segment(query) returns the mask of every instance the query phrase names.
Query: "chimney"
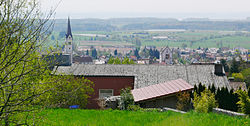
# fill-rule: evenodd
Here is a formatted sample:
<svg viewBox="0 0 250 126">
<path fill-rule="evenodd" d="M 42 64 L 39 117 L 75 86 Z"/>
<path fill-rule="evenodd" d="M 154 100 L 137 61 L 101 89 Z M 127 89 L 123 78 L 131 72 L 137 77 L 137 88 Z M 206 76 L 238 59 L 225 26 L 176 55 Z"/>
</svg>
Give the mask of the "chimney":
<svg viewBox="0 0 250 126">
<path fill-rule="evenodd" d="M 224 71 L 223 66 L 222 64 L 215 64 L 215 70 L 214 74 L 218 76 L 224 76 L 225 75 Z"/>
</svg>

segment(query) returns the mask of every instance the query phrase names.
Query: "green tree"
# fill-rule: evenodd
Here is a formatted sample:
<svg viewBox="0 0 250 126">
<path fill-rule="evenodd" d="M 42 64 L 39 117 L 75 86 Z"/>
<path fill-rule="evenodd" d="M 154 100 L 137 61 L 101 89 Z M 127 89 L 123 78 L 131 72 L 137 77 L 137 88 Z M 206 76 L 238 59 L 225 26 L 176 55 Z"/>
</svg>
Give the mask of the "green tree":
<svg viewBox="0 0 250 126">
<path fill-rule="evenodd" d="M 95 48 L 93 48 L 91 52 L 91 54 L 93 58 L 97 58 L 97 52 Z"/>
<path fill-rule="evenodd" d="M 214 83 L 211 88 L 211 92 L 215 94 L 216 93 L 216 89 L 214 85 Z"/>
<path fill-rule="evenodd" d="M 58 76 L 55 78 L 60 78 L 60 82 L 64 81 L 63 82 L 65 83 L 55 83 L 49 88 L 53 88 L 53 90 L 51 90 L 40 96 L 36 102 L 37 102 L 37 104 L 50 108 L 59 108 L 57 107 L 69 108 L 70 105 L 79 105 L 80 108 L 85 108 L 87 104 L 88 98 L 90 98 L 90 95 L 93 94 L 94 90 L 93 88 L 94 84 L 89 80 L 88 80 L 83 77 L 77 78 L 71 75 L 69 76 Z M 47 86 L 43 88 L 48 88 Z"/>
<path fill-rule="evenodd" d="M 129 57 L 128 59 L 127 57 L 123 59 L 122 64 L 130 64 L 130 62 Z"/>
<path fill-rule="evenodd" d="M 36 98 L 50 89 L 41 90 L 40 87 L 45 86 L 52 83 L 52 80 L 48 79 L 50 77 L 51 71 L 47 70 L 48 65 L 40 54 L 39 51 L 43 45 L 44 39 L 49 37 L 47 33 L 49 33 L 52 25 L 48 21 L 52 13 L 49 14 L 45 17 L 41 17 L 41 14 L 38 8 L 38 2 L 31 0 L 32 1 L 20 0 L 1 0 L 0 3 L 0 45 L 0 113 L 0 125 L 16 125 L 24 123 L 25 118 L 20 118 L 16 119 L 18 114 L 33 110 L 33 105 Z"/>
<path fill-rule="evenodd" d="M 246 68 L 248 69 L 245 69 L 240 72 L 243 76 L 243 78 L 247 85 L 248 88 L 250 84 L 250 68 Z"/>
<path fill-rule="evenodd" d="M 200 82 L 199 85 L 198 85 L 196 93 L 200 96 L 201 95 L 201 91 L 202 93 L 205 89 L 206 88 L 204 84 L 203 86 Z"/>
<path fill-rule="evenodd" d="M 129 87 L 130 88 L 125 88 L 120 91 L 121 101 L 120 105 L 119 106 L 121 109 L 126 110 L 127 110 L 130 105 L 134 105 L 134 100 L 133 96 L 131 92 L 131 88 Z"/>
<path fill-rule="evenodd" d="M 118 57 L 114 59 L 114 64 L 121 64 L 121 61 Z"/>
<path fill-rule="evenodd" d="M 122 64 L 135 64 L 133 60 L 126 57 L 126 58 L 123 59 Z"/>
<path fill-rule="evenodd" d="M 53 34 L 51 37 L 51 40 L 55 40 L 55 36 Z"/>
<path fill-rule="evenodd" d="M 86 54 L 87 55 L 89 55 L 89 51 L 87 49 Z"/>
<path fill-rule="evenodd" d="M 148 48 L 147 50 L 145 46 L 144 49 L 140 52 L 140 56 L 146 58 L 148 58 L 150 56 Z"/>
<path fill-rule="evenodd" d="M 139 55 L 139 52 L 137 48 L 134 50 L 134 54 L 137 58 L 141 57 Z"/>
<path fill-rule="evenodd" d="M 131 59 L 130 58 L 129 64 L 135 64 L 135 62 Z"/>
<path fill-rule="evenodd" d="M 114 58 L 111 56 L 108 61 L 108 64 L 114 64 Z"/>
<path fill-rule="evenodd" d="M 207 113 L 212 111 L 212 109 L 218 106 L 215 99 L 215 95 L 213 93 L 212 94 L 210 90 L 206 89 L 202 92 L 201 91 L 201 96 L 198 96 L 196 92 L 194 94 L 194 99 L 193 101 L 195 110 L 198 112 L 202 112 Z"/>
<path fill-rule="evenodd" d="M 250 114 L 250 108 L 249 110 L 250 106 L 250 97 L 248 96 L 248 92 L 246 91 L 241 90 L 237 90 L 236 92 L 239 96 L 239 100 L 240 99 L 237 103 L 239 105 L 240 109 L 240 111 L 246 114 Z"/>
<path fill-rule="evenodd" d="M 35 113 L 30 114 L 28 112 L 36 110 L 44 106 L 40 106 L 44 103 L 43 98 L 48 98 L 50 93 L 56 92 L 60 86 L 70 86 L 70 81 L 74 81 L 74 85 L 81 82 L 81 87 L 84 83 L 85 79 L 80 81 L 75 81 L 71 79 L 66 81 L 63 79 L 69 79 L 67 76 L 63 77 L 60 74 L 56 75 L 48 68 L 54 65 L 52 60 L 49 64 L 45 59 L 51 54 L 52 47 L 48 48 L 47 52 L 41 51 L 44 47 L 44 43 L 49 36 L 49 34 L 53 25 L 49 20 L 52 13 L 46 14 L 43 17 L 39 9 L 39 3 L 34 0 L 27 1 L 25 0 L 1 0 L 0 3 L 0 49 L 0 125 L 30 125 L 29 123 L 36 124 L 31 121 L 26 121 L 26 119 L 31 120 Z M 91 93 L 91 87 L 89 88 L 84 87 L 88 93 Z M 74 87 L 69 89 L 76 89 L 79 87 L 75 86 Z M 44 56 L 41 55 L 43 52 Z"/>
<path fill-rule="evenodd" d="M 225 72 L 229 72 L 229 67 L 227 63 L 226 64 L 226 60 L 222 59 L 220 61 L 224 68 Z"/>
<path fill-rule="evenodd" d="M 244 80 L 244 76 L 240 73 L 232 73 L 232 78 L 233 76 L 235 80 L 238 81 L 243 82 Z"/>
<path fill-rule="evenodd" d="M 235 60 L 237 59 L 233 58 L 232 63 L 230 69 L 230 74 L 235 73 L 239 73 L 240 72 L 239 69 L 239 63 Z"/>
<path fill-rule="evenodd" d="M 117 48 L 114 52 L 114 55 L 117 56 Z"/>
<path fill-rule="evenodd" d="M 177 100 L 178 98 L 176 107 L 178 110 L 182 110 L 186 111 L 190 109 L 191 105 L 190 103 L 191 103 L 190 93 L 188 92 L 183 92 L 179 91 L 177 95 Z"/>
</svg>

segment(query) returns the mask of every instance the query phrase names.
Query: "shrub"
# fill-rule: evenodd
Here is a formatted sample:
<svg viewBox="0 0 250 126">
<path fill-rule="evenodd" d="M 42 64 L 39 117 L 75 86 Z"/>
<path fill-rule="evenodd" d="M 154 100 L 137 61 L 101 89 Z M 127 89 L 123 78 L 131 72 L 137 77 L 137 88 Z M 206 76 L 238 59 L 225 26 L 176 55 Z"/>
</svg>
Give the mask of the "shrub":
<svg viewBox="0 0 250 126">
<path fill-rule="evenodd" d="M 232 77 L 234 77 L 235 81 L 243 82 L 244 80 L 244 76 L 240 73 L 232 73 Z"/>
<path fill-rule="evenodd" d="M 212 111 L 212 109 L 218 106 L 215 99 L 215 95 L 210 91 L 207 89 L 205 89 L 202 93 L 201 91 L 201 96 L 198 96 L 196 92 L 194 94 L 194 99 L 193 101 L 195 110 L 198 112 L 202 112 L 207 113 Z"/>
<path fill-rule="evenodd" d="M 177 100 L 178 98 L 177 105 L 178 106 L 176 106 L 178 110 L 182 110 L 187 111 L 189 108 L 190 110 L 190 104 L 191 100 L 189 92 L 183 92 L 179 91 L 179 93 L 177 95 Z"/>
<path fill-rule="evenodd" d="M 220 87 L 222 88 L 218 87 L 217 90 L 214 85 L 214 83 L 211 87 L 209 84 L 208 88 L 211 92 L 215 94 L 215 98 L 217 101 L 219 106 L 217 107 L 224 109 L 233 111 L 237 112 L 238 110 L 239 109 L 237 104 L 235 104 L 239 101 L 238 96 L 238 95 L 233 93 L 233 90 L 231 90 L 229 91 L 227 87 Z M 200 91 L 201 93 L 204 89 L 205 91 L 205 85 L 201 85 L 199 84 L 198 88 L 195 84 L 194 88 L 194 92 L 196 92 L 198 96 L 202 96 L 201 95 Z M 192 100 L 194 97 L 194 93 L 192 93 L 191 96 Z"/>
<path fill-rule="evenodd" d="M 128 110 L 127 109 L 129 105 L 134 105 L 134 100 L 133 96 L 131 92 L 131 88 L 129 87 L 130 88 L 126 88 L 122 89 L 120 95 L 121 93 L 121 99 L 120 106 L 119 104 L 120 109 L 124 110 Z"/>
<path fill-rule="evenodd" d="M 239 97 L 240 100 L 236 103 L 239 105 L 240 109 L 240 111 L 246 114 L 250 114 L 250 99 L 247 92 L 242 90 L 238 90 L 234 93 L 237 93 Z"/>
<path fill-rule="evenodd" d="M 134 111 L 143 111 L 143 107 L 142 109 L 139 105 L 129 105 L 127 108 L 127 110 Z"/>
<path fill-rule="evenodd" d="M 76 78 L 73 76 L 61 76 L 60 80 L 65 83 L 55 83 L 51 85 L 51 88 L 54 90 L 51 90 L 44 94 L 39 97 L 39 104 L 50 108 L 56 108 L 58 107 L 67 108 L 71 105 L 79 105 L 81 109 L 82 108 L 85 108 L 86 104 L 87 106 L 88 99 L 90 96 L 94 91 L 93 86 L 94 86 L 93 82 L 82 77 L 83 78 Z M 48 87 L 43 87 L 46 88 Z"/>
</svg>

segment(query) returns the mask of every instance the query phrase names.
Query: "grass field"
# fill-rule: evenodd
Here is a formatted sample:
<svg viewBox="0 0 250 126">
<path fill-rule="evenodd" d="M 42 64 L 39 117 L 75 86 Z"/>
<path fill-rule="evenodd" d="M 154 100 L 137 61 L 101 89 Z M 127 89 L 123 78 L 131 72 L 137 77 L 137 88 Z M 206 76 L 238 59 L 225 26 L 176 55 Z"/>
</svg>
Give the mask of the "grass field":
<svg viewBox="0 0 250 126">
<path fill-rule="evenodd" d="M 40 125 L 64 126 L 86 126 L 84 125 L 93 126 L 203 126 L 201 125 L 208 126 L 239 126 L 250 125 L 250 118 L 242 117 L 232 117 L 225 115 L 211 113 L 207 114 L 192 112 L 192 111 L 185 114 L 182 114 L 170 111 L 166 112 L 136 112 L 130 111 L 108 110 L 81 110 L 59 109 L 49 109 L 39 113 L 44 116 L 43 120 Z"/>
</svg>

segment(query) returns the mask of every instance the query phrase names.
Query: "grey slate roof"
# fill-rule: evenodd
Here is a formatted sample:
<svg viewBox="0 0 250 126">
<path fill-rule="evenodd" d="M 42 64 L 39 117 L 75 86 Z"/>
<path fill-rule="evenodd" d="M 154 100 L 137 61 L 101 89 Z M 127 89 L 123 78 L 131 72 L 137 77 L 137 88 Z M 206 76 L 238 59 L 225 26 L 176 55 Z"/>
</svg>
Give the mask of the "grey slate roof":
<svg viewBox="0 0 250 126">
<path fill-rule="evenodd" d="M 73 37 L 71 30 L 70 20 L 68 16 L 68 25 L 67 29 L 66 38 L 68 38 L 70 36 L 72 39 Z"/>
<path fill-rule="evenodd" d="M 184 80 L 190 84 L 193 85 L 201 83 L 206 85 L 206 86 L 210 85 L 215 84 L 215 87 L 226 87 L 230 89 L 229 83 L 227 77 L 225 76 L 218 76 L 214 74 L 214 65 L 168 65 L 170 66 L 162 65 L 111 65 L 107 64 L 103 65 L 90 65 L 78 64 L 74 64 L 71 66 L 59 66 L 56 72 L 57 74 L 62 73 L 68 75 L 72 75 L 95 76 L 135 76 L 134 89 L 138 88 L 145 87 L 150 85 L 162 83 L 167 81 L 176 80 L 180 78 Z"/>
</svg>

